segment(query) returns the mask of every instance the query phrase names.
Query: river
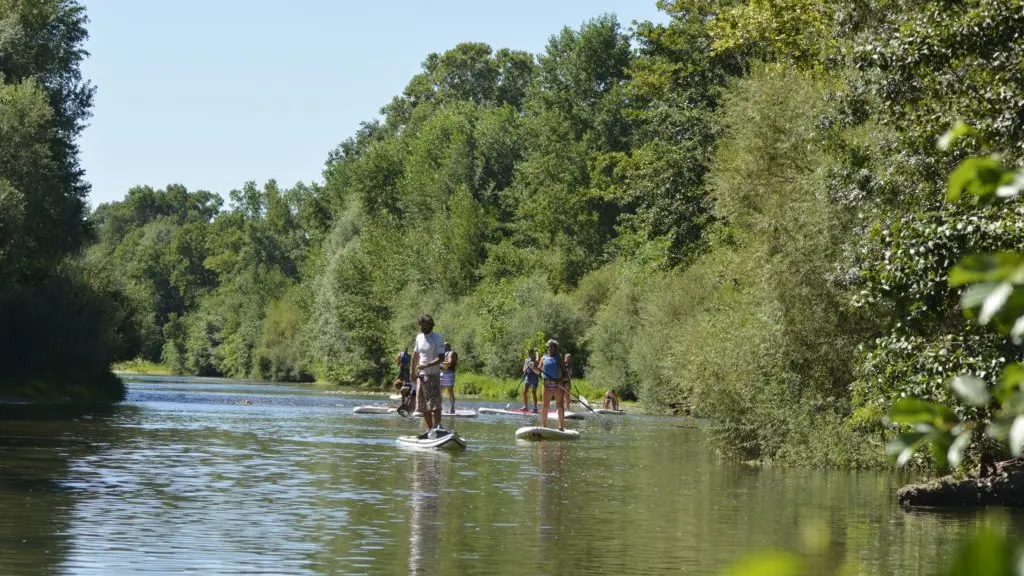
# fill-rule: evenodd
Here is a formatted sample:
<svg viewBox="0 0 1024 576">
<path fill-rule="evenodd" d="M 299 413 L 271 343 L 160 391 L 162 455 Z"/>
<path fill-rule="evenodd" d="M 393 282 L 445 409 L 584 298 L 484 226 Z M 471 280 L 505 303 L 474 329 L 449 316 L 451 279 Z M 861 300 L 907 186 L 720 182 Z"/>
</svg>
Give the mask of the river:
<svg viewBox="0 0 1024 576">
<path fill-rule="evenodd" d="M 302 387 L 186 378 L 129 377 L 127 400 L 108 414 L 82 418 L 0 422 L 0 575 L 216 574 L 654 574 L 716 574 L 743 555 L 770 546 L 797 548 L 806 529 L 819 525 L 831 543 L 822 563 L 856 562 L 858 574 L 931 574 L 957 543 L 985 520 L 981 512 L 907 513 L 896 507 L 894 493 L 908 478 L 892 473 L 823 472 L 753 467 L 717 458 L 692 420 L 628 415 L 614 417 L 611 433 L 592 419 L 569 423 L 583 435 L 577 442 L 516 442 L 512 432 L 527 419 L 483 415 L 454 422 L 470 448 L 457 454 L 413 452 L 396 447 L 395 437 L 417 431 L 422 424 L 391 415 L 355 415 L 353 406 L 383 401 Z M 1024 520 L 1007 515 L 1019 534 Z M 500 404 L 465 401 L 460 408 Z"/>
</svg>

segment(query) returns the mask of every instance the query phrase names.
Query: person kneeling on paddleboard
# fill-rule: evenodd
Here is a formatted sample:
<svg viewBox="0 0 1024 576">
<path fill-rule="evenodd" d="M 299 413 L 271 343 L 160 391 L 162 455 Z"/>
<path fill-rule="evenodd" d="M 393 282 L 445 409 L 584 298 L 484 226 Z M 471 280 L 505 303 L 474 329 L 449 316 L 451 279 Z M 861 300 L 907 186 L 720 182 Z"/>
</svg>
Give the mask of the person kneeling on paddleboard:
<svg viewBox="0 0 1024 576">
<path fill-rule="evenodd" d="M 566 372 L 562 358 L 558 351 L 558 342 L 552 339 L 547 341 L 547 353 L 541 358 L 540 369 L 543 379 L 542 405 L 545 407 L 540 411 L 541 427 L 547 427 L 547 419 L 549 406 L 552 399 L 556 402 L 558 418 L 558 430 L 564 430 L 564 416 L 565 412 L 563 403 L 564 383 L 563 376 Z"/>
<path fill-rule="evenodd" d="M 440 365 L 444 358 L 443 348 L 444 340 L 440 334 L 433 332 L 434 322 L 430 315 L 424 314 L 419 317 L 420 333 L 416 337 L 412 368 L 414 373 L 418 375 L 417 406 L 424 416 L 426 431 L 419 437 L 422 439 L 435 438 L 446 433 L 441 427 Z"/>
<path fill-rule="evenodd" d="M 394 387 L 401 397 L 400 406 L 396 409 L 399 415 L 406 417 L 416 409 L 416 389 L 411 381 L 403 381 L 399 378 L 392 383 Z"/>
<path fill-rule="evenodd" d="M 608 389 L 605 396 L 603 408 L 608 409 L 618 410 L 619 400 L 617 395 L 614 390 Z"/>
</svg>

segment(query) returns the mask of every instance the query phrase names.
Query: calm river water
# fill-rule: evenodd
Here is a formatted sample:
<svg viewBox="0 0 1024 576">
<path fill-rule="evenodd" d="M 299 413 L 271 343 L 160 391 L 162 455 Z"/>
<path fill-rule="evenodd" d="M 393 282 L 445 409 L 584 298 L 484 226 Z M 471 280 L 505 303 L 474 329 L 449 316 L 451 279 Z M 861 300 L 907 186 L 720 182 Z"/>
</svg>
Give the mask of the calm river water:
<svg viewBox="0 0 1024 576">
<path fill-rule="evenodd" d="M 413 452 L 396 447 L 395 437 L 417 431 L 421 424 L 392 415 L 355 415 L 353 406 L 383 401 L 297 387 L 197 379 L 129 378 L 129 399 L 110 414 L 72 420 L 0 422 L 0 571 L 1 575 L 222 574 L 715 574 L 746 553 L 773 546 L 796 548 L 806 527 L 822 525 L 832 539 L 828 562 L 855 561 L 861 574 L 926 574 L 984 519 L 981 513 L 904 513 L 895 505 L 894 491 L 907 479 L 891 473 L 827 473 L 750 467 L 717 459 L 692 421 L 626 415 L 617 417 L 609 434 L 594 420 L 569 423 L 583 434 L 578 442 L 517 443 L 512 432 L 527 419 L 483 415 L 454 423 L 470 449 L 456 454 Z M 1024 519 L 1007 517 L 1017 532 L 1024 535 Z M 461 402 L 462 409 L 499 403 Z"/>
</svg>

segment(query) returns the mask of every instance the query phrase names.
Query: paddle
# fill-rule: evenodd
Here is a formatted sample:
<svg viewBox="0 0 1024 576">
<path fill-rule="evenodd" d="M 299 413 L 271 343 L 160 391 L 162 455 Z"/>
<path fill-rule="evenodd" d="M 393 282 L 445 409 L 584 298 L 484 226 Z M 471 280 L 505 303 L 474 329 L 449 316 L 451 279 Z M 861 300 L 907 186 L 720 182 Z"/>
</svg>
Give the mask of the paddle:
<svg viewBox="0 0 1024 576">
<path fill-rule="evenodd" d="M 610 419 L 604 418 L 593 409 L 585 398 L 578 394 L 578 390 L 577 388 L 575 396 L 578 402 L 592 412 L 597 418 L 605 431 L 611 431 L 613 425 Z"/>
<path fill-rule="evenodd" d="M 591 412 L 593 413 L 600 423 L 600 424 L 605 431 L 611 431 L 613 425 L 610 419 L 606 419 L 599 414 L 592 408 L 587 400 L 578 394 L 578 388 L 574 394 L 565 388 L 562 388 L 563 392 L 572 396 L 574 396 L 577 401 Z M 541 374 L 546 378 L 550 380 L 552 379 L 549 374 L 545 373 L 541 368 Z"/>
</svg>

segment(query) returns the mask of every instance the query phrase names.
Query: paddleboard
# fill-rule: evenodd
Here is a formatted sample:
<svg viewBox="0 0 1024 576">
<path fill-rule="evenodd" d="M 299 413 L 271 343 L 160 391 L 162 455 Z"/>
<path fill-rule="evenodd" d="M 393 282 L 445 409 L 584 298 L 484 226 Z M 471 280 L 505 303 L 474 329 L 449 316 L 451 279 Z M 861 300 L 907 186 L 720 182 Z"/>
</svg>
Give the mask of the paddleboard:
<svg viewBox="0 0 1024 576">
<path fill-rule="evenodd" d="M 416 436 L 401 436 L 397 438 L 397 442 L 400 446 L 417 449 L 438 450 L 460 450 L 465 449 L 467 444 L 465 440 L 453 432 L 437 439 L 420 439 Z"/>
<path fill-rule="evenodd" d="M 390 395 L 389 396 L 389 400 L 394 401 L 400 401 L 403 397 L 399 394 L 392 394 Z"/>
<path fill-rule="evenodd" d="M 387 414 L 396 412 L 395 408 L 384 406 L 361 406 L 353 408 L 353 412 L 357 414 Z"/>
<path fill-rule="evenodd" d="M 497 408 L 483 407 L 479 409 L 479 414 L 500 414 L 504 415 L 527 416 L 534 416 L 538 414 L 533 412 L 517 410 L 509 410 Z"/>
<path fill-rule="evenodd" d="M 526 440 L 566 440 L 577 439 L 581 436 L 577 430 L 566 430 L 560 431 L 555 428 L 548 428 L 536 426 L 528 426 L 517 429 L 515 433 L 516 438 Z"/>
<path fill-rule="evenodd" d="M 442 417 L 471 418 L 477 417 L 477 412 L 474 410 L 456 410 L 454 414 L 450 412 L 446 411 L 442 411 Z M 412 413 L 411 417 L 419 418 L 423 417 L 423 413 L 417 411 Z"/>
<path fill-rule="evenodd" d="M 532 412 L 526 412 L 519 410 L 507 410 L 505 409 L 484 407 L 479 409 L 479 414 L 495 414 L 521 416 L 539 416 L 539 413 Z M 583 413 L 566 412 L 563 418 L 570 420 L 580 420 L 584 419 Z M 557 411 L 553 410 L 548 412 L 548 417 L 557 419 Z"/>
<path fill-rule="evenodd" d="M 598 414 L 607 414 L 620 415 L 625 414 L 625 410 L 619 410 L 599 408 L 593 408 L 594 412 Z"/>
</svg>

